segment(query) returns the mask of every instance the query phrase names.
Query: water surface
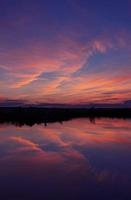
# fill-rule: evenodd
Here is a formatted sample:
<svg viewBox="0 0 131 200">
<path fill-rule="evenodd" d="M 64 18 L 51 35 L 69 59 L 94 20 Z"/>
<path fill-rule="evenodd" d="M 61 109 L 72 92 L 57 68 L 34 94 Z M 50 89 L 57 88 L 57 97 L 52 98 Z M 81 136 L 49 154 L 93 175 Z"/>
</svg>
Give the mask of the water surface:
<svg viewBox="0 0 131 200">
<path fill-rule="evenodd" d="M 97 199 L 104 200 L 131 200 L 131 120 L 111 119 L 98 119 L 94 122 L 91 122 L 87 119 L 76 119 L 61 123 L 52 123 L 45 127 L 44 124 L 31 126 L 33 127 L 25 126 L 21 127 L 7 124 L 0 125 L 0 199 L 5 200 L 41 200 L 45 199 L 70 200 L 81 200 L 88 199 L 93 200 Z"/>
</svg>

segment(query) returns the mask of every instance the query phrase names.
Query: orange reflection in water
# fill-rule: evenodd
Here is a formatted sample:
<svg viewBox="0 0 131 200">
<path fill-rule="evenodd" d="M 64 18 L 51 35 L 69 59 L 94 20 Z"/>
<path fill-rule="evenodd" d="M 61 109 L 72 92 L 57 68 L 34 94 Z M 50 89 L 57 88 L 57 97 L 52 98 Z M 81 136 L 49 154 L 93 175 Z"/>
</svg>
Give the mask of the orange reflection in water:
<svg viewBox="0 0 131 200">
<path fill-rule="evenodd" d="M 39 189 L 43 185 L 48 190 L 52 183 L 56 191 L 60 187 L 62 187 L 63 193 L 67 195 L 66 188 L 68 188 L 68 193 L 70 190 L 76 190 L 81 187 L 81 184 L 88 185 L 87 187 L 95 187 L 98 183 L 97 187 L 114 181 L 118 186 L 121 182 L 120 188 L 124 187 L 123 191 L 128 190 L 131 178 L 130 169 L 131 163 L 129 157 L 131 154 L 131 125 L 130 120 L 110 119 L 98 119 L 92 123 L 87 119 L 78 119 L 67 122 L 50 124 L 46 127 L 43 125 L 36 125 L 32 127 L 25 126 L 21 127 L 16 127 L 12 125 L 0 125 L 0 177 L 4 177 L 5 188 L 9 189 L 11 184 L 7 185 L 7 180 L 15 180 L 18 185 L 26 191 L 26 186 L 24 187 L 22 181 L 28 182 L 29 186 L 33 183 L 35 188 Z M 95 182 L 95 186 L 92 186 L 92 182 Z M 78 192 L 83 192 L 82 189 Z M 90 188 L 93 190 L 97 188 Z M 78 195 L 76 191 L 76 197 Z M 19 189 L 15 189 L 15 191 Z"/>
<path fill-rule="evenodd" d="M 66 156 L 66 155 L 84 159 L 83 155 L 79 153 L 76 149 L 76 147 L 87 147 L 85 148 L 93 147 L 106 148 L 106 145 L 110 145 L 111 148 L 117 144 L 122 145 L 126 147 L 131 144 L 131 125 L 130 120 L 110 119 L 97 119 L 95 123 L 91 123 L 88 119 L 75 119 L 77 120 L 72 120 L 68 122 L 64 122 L 62 125 L 57 123 L 50 124 L 46 127 L 43 125 L 36 125 L 32 127 L 25 126 L 21 127 L 17 127 L 10 125 L 9 126 L 3 125 L 0 128 L 0 145 L 6 152 L 8 157 L 10 156 L 14 156 L 17 154 L 23 153 L 31 151 L 33 152 L 30 158 L 37 157 L 38 160 L 38 153 L 41 158 L 42 154 L 46 159 L 45 153 L 46 155 L 47 153 L 49 158 L 53 153 L 53 158 L 55 154 L 58 158 L 62 153 L 62 157 Z M 5 154 L 2 159 L 6 158 Z M 25 154 L 22 155 L 25 157 Z"/>
<path fill-rule="evenodd" d="M 108 148 L 112 149 L 117 147 L 118 148 L 126 148 L 130 147 L 131 143 L 131 125 L 130 120 L 110 119 L 97 119 L 95 123 L 90 123 L 89 119 L 78 119 L 67 122 L 64 122 L 62 125 L 57 123 L 49 124 L 46 128 L 42 125 L 36 125 L 32 127 L 22 126 L 24 127 L 4 126 L 0 126 L 0 148 L 2 153 L 0 161 L 12 160 L 19 161 L 24 161 L 27 163 L 44 163 L 44 166 L 55 165 L 65 165 L 69 164 L 71 168 L 77 168 L 85 166 L 85 162 L 89 164 L 88 157 L 87 153 L 87 157 L 81 152 L 81 148 L 86 150 L 96 148 L 105 150 Z"/>
</svg>

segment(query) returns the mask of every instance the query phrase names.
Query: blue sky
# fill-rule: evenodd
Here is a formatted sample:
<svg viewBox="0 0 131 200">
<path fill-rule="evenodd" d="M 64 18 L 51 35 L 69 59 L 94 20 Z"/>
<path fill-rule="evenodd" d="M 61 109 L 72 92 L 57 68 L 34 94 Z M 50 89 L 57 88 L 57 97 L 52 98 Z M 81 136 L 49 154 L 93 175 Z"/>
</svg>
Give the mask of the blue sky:
<svg viewBox="0 0 131 200">
<path fill-rule="evenodd" d="M 32 102 L 63 103 L 70 103 L 109 102 L 122 102 L 131 98 L 131 57 L 131 0 L 112 0 L 108 1 L 102 0 L 50 0 L 46 1 L 42 0 L 2 0 L 0 8 L 0 95 L 1 102 L 8 99 L 21 100 Z"/>
</svg>

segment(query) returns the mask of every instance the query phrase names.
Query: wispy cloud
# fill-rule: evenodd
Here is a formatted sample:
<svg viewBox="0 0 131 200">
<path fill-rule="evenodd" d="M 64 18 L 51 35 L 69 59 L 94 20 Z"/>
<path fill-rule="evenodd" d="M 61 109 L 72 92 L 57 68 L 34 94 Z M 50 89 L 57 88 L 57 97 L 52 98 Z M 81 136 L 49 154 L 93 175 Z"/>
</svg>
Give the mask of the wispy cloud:
<svg viewBox="0 0 131 200">
<path fill-rule="evenodd" d="M 7 15 L 0 18 L 0 28 L 1 26 L 0 39 L 1 44 L 0 51 L 0 89 L 1 97 L 9 99 L 16 97 L 17 99 L 24 98 L 30 101 L 35 100 L 39 101 L 68 102 L 75 102 L 102 101 L 109 99 L 120 101 L 126 100 L 128 95 L 130 99 L 130 87 L 131 83 L 129 77 L 131 73 L 130 69 L 131 67 L 130 57 L 131 49 L 131 31 L 128 22 L 129 16 L 124 11 L 127 6 L 127 2 L 123 6 L 123 13 L 118 9 L 116 10 L 119 20 L 115 18 L 111 20 L 114 15 L 114 10 L 108 10 L 108 2 L 102 5 L 89 3 L 90 2 L 70 1 L 60 2 L 59 7 L 62 12 L 60 16 L 56 3 L 53 7 L 40 1 L 39 4 L 33 1 L 31 5 L 24 1 L 15 5 L 16 11 L 15 13 L 14 8 L 6 6 L 6 3 L 2 2 L 2 8 L 8 10 Z M 104 5 L 107 11 L 105 14 L 101 13 Z M 122 25 L 118 24 L 120 19 Z M 127 92 L 123 93 L 124 89 Z M 117 5 L 112 4 L 117 7 Z"/>
</svg>

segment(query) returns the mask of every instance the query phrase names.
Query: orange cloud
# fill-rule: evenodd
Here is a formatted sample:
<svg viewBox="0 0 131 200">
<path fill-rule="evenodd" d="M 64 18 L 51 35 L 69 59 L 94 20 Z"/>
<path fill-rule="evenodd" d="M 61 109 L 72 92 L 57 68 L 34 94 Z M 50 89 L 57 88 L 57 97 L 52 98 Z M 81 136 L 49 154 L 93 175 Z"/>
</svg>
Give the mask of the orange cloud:
<svg viewBox="0 0 131 200">
<path fill-rule="evenodd" d="M 80 70 L 82 71 L 84 66 L 86 65 L 88 69 L 89 60 L 97 54 L 97 53 L 106 54 L 109 49 L 125 48 L 127 42 L 119 35 L 115 43 L 109 38 L 104 36 L 99 37 L 89 42 L 85 43 L 79 42 L 69 38 L 63 37 L 65 38 L 60 37 L 56 46 L 49 45 L 45 46 L 47 44 L 35 42 L 29 45 L 24 49 L 18 49 L 6 54 L 2 56 L 1 60 L 9 60 L 10 62 L 0 67 L 1 71 L 2 71 L 0 84 L 2 96 L 6 96 L 8 98 L 12 98 L 14 95 L 17 99 L 22 98 L 28 99 L 30 101 L 35 101 L 39 102 L 43 101 L 70 103 L 93 102 L 106 99 L 115 99 L 121 102 L 125 97 L 125 101 L 127 99 L 127 95 L 124 94 L 124 97 L 122 97 L 121 92 L 128 90 L 128 99 L 130 96 L 130 70 L 127 70 L 131 67 L 126 67 L 126 73 L 124 73 L 120 70 L 116 69 L 114 73 L 110 69 L 110 64 L 106 63 L 106 67 L 103 71 L 91 73 L 88 74 L 88 71 L 76 77 L 74 74 Z M 53 78 L 47 77 L 45 79 L 40 78 L 41 74 L 54 72 L 58 75 Z M 104 95 L 108 92 L 107 97 Z M 120 94 L 118 96 L 118 90 Z M 118 72 L 116 76 L 116 72 Z M 116 94 L 114 93 L 116 90 Z"/>
</svg>

